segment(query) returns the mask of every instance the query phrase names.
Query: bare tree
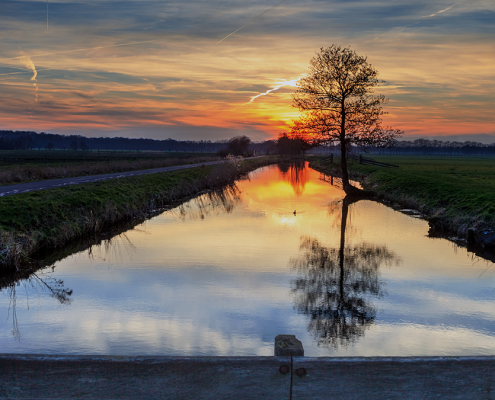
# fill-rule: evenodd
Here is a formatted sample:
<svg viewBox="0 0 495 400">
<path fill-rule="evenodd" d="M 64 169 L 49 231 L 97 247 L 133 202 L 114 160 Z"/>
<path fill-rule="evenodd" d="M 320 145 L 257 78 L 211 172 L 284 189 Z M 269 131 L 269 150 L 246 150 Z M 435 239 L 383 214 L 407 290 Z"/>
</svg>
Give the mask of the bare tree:
<svg viewBox="0 0 495 400">
<path fill-rule="evenodd" d="M 304 112 L 303 116 L 294 123 L 292 134 L 302 136 L 316 143 L 332 143 L 336 142 L 340 143 L 342 177 L 344 191 L 348 194 L 354 193 L 359 190 L 350 185 L 347 167 L 347 153 L 350 145 L 367 146 L 386 146 L 391 144 L 395 138 L 404 132 L 381 126 L 383 112 L 382 105 L 388 101 L 383 95 L 373 95 L 373 88 L 383 82 L 377 79 L 378 73 L 367 61 L 366 57 L 359 56 L 351 49 L 333 45 L 328 48 L 321 48 L 320 52 L 310 61 L 310 73 L 298 81 L 298 88 L 293 97 L 293 106 Z"/>
</svg>

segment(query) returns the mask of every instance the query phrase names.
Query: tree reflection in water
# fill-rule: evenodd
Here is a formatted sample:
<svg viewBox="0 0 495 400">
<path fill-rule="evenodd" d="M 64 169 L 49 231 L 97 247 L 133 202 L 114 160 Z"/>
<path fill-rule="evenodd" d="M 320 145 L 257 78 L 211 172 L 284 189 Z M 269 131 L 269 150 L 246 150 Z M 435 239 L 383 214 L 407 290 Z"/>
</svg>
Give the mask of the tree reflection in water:
<svg viewBox="0 0 495 400">
<path fill-rule="evenodd" d="M 50 271 L 47 269 L 37 272 L 31 273 L 27 278 L 18 276 L 18 272 L 12 276 L 3 276 L 0 280 L 0 290 L 5 290 L 9 298 L 9 305 L 7 313 L 7 321 L 11 318 L 13 327 L 12 332 L 13 336 L 19 341 L 21 336 L 18 324 L 17 315 L 17 291 L 19 287 L 23 286 L 27 297 L 27 306 L 29 310 L 29 289 L 35 289 L 39 292 L 43 291 L 49 293 L 50 297 L 54 298 L 60 302 L 60 304 L 69 305 L 71 301 L 72 290 L 65 287 L 64 282 L 49 275 L 53 271 L 53 267 Z"/>
<path fill-rule="evenodd" d="M 240 200 L 240 189 L 234 184 L 219 190 L 207 192 L 180 205 L 166 212 L 181 220 L 192 219 L 192 220 L 203 219 L 215 211 L 220 212 L 231 213 Z M 132 254 L 136 251 L 136 247 L 124 231 L 115 236 L 102 241 L 97 245 L 89 247 L 88 254 L 90 258 L 108 262 L 119 262 L 123 260 L 126 253 L 129 260 L 132 260 Z M 130 230 L 144 234 L 148 234 L 144 223 L 141 227 L 131 227 Z"/>
<path fill-rule="evenodd" d="M 279 170 L 283 178 L 289 181 L 293 189 L 295 194 L 299 197 L 303 192 L 308 179 L 307 174 L 307 169 L 305 161 L 300 160 L 295 162 L 289 163 L 282 163 L 278 164 Z"/>
<path fill-rule="evenodd" d="M 183 220 L 187 218 L 194 219 L 203 219 L 214 211 L 224 212 L 230 214 L 241 199 L 241 192 L 237 185 L 233 184 L 220 190 L 210 191 L 199 196 L 169 211 L 178 218 Z"/>
<path fill-rule="evenodd" d="M 323 246 L 316 238 L 302 237 L 300 248 L 305 253 L 298 258 L 290 260 L 290 264 L 297 272 L 298 276 L 292 283 L 292 291 L 294 298 L 295 308 L 298 312 L 309 316 L 308 331 L 312 333 L 319 346 L 337 349 L 341 346 L 346 347 L 357 340 L 374 321 L 376 316 L 376 309 L 372 302 L 373 298 L 381 298 L 384 294 L 379 276 L 379 267 L 385 265 L 398 264 L 401 260 L 385 247 L 367 243 L 350 246 L 345 245 L 345 234 L 350 204 L 356 201 L 347 197 L 342 200 L 342 208 L 340 232 L 340 246 L 336 248 Z"/>
</svg>

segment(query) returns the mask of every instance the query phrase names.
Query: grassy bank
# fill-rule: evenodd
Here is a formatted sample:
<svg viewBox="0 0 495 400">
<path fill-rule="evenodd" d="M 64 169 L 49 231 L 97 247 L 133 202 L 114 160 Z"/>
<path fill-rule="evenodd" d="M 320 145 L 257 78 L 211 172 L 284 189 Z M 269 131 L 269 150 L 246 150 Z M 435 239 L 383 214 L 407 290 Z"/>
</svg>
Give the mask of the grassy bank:
<svg viewBox="0 0 495 400">
<path fill-rule="evenodd" d="M 260 166 L 275 162 L 276 158 L 265 157 L 260 159 L 245 160 L 239 165 L 227 163 L 171 172 L 116 179 L 98 183 L 91 183 L 22 194 L 0 198 L 0 268 L 7 269 L 17 268 L 29 262 L 33 254 L 44 248 L 55 248 L 63 246 L 75 239 L 91 233 L 100 232 L 118 223 L 135 218 L 142 218 L 155 212 L 159 209 L 177 204 L 185 199 L 206 189 L 215 189 L 230 183 L 243 174 Z"/>
<path fill-rule="evenodd" d="M 111 173 L 125 172 L 130 171 L 196 163 L 218 160 L 220 158 L 213 154 L 183 153 L 139 152 L 91 152 L 59 151 L 45 151 L 13 150 L 11 151 L 0 151 L 0 185 L 4 185 L 25 182 Z"/>
<path fill-rule="evenodd" d="M 360 164 L 356 162 L 352 163 L 350 168 L 352 176 L 363 184 L 363 188 L 375 191 L 378 198 L 398 207 L 415 209 L 426 215 L 431 224 L 440 232 L 465 238 L 469 228 L 473 228 L 479 233 L 495 226 L 495 159 L 489 158 L 411 156 L 375 156 L 374 160 L 397 165 L 399 168 L 384 168 Z M 333 166 L 319 166 L 319 159 L 313 159 L 314 165 L 323 171 L 330 172 Z"/>
</svg>

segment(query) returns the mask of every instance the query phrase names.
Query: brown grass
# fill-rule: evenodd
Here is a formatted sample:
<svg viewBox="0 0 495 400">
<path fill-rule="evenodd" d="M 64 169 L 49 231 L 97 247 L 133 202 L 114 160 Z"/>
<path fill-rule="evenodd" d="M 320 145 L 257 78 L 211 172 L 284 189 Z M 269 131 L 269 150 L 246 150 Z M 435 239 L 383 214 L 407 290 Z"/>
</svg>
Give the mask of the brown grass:
<svg viewBox="0 0 495 400">
<path fill-rule="evenodd" d="M 62 165 L 18 165 L 0 170 L 0 185 L 4 185 L 34 181 L 64 178 L 69 178 L 82 176 L 124 172 L 131 171 L 166 167 L 170 166 L 199 163 L 220 160 L 220 157 L 204 156 L 184 159 L 174 158 L 119 161 L 106 161 L 75 163 L 69 163 Z"/>
</svg>

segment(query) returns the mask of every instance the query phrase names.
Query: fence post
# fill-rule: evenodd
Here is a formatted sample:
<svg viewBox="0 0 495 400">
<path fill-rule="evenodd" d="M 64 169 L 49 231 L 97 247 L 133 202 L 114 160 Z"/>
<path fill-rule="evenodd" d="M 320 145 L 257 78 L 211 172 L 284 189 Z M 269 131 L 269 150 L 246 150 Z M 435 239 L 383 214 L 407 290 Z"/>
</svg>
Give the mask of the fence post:
<svg viewBox="0 0 495 400">
<path fill-rule="evenodd" d="M 330 161 L 332 165 L 333 163 L 333 152 L 330 157 Z"/>
<path fill-rule="evenodd" d="M 362 154 L 360 154 L 359 157 L 359 164 L 362 164 Z"/>
</svg>

